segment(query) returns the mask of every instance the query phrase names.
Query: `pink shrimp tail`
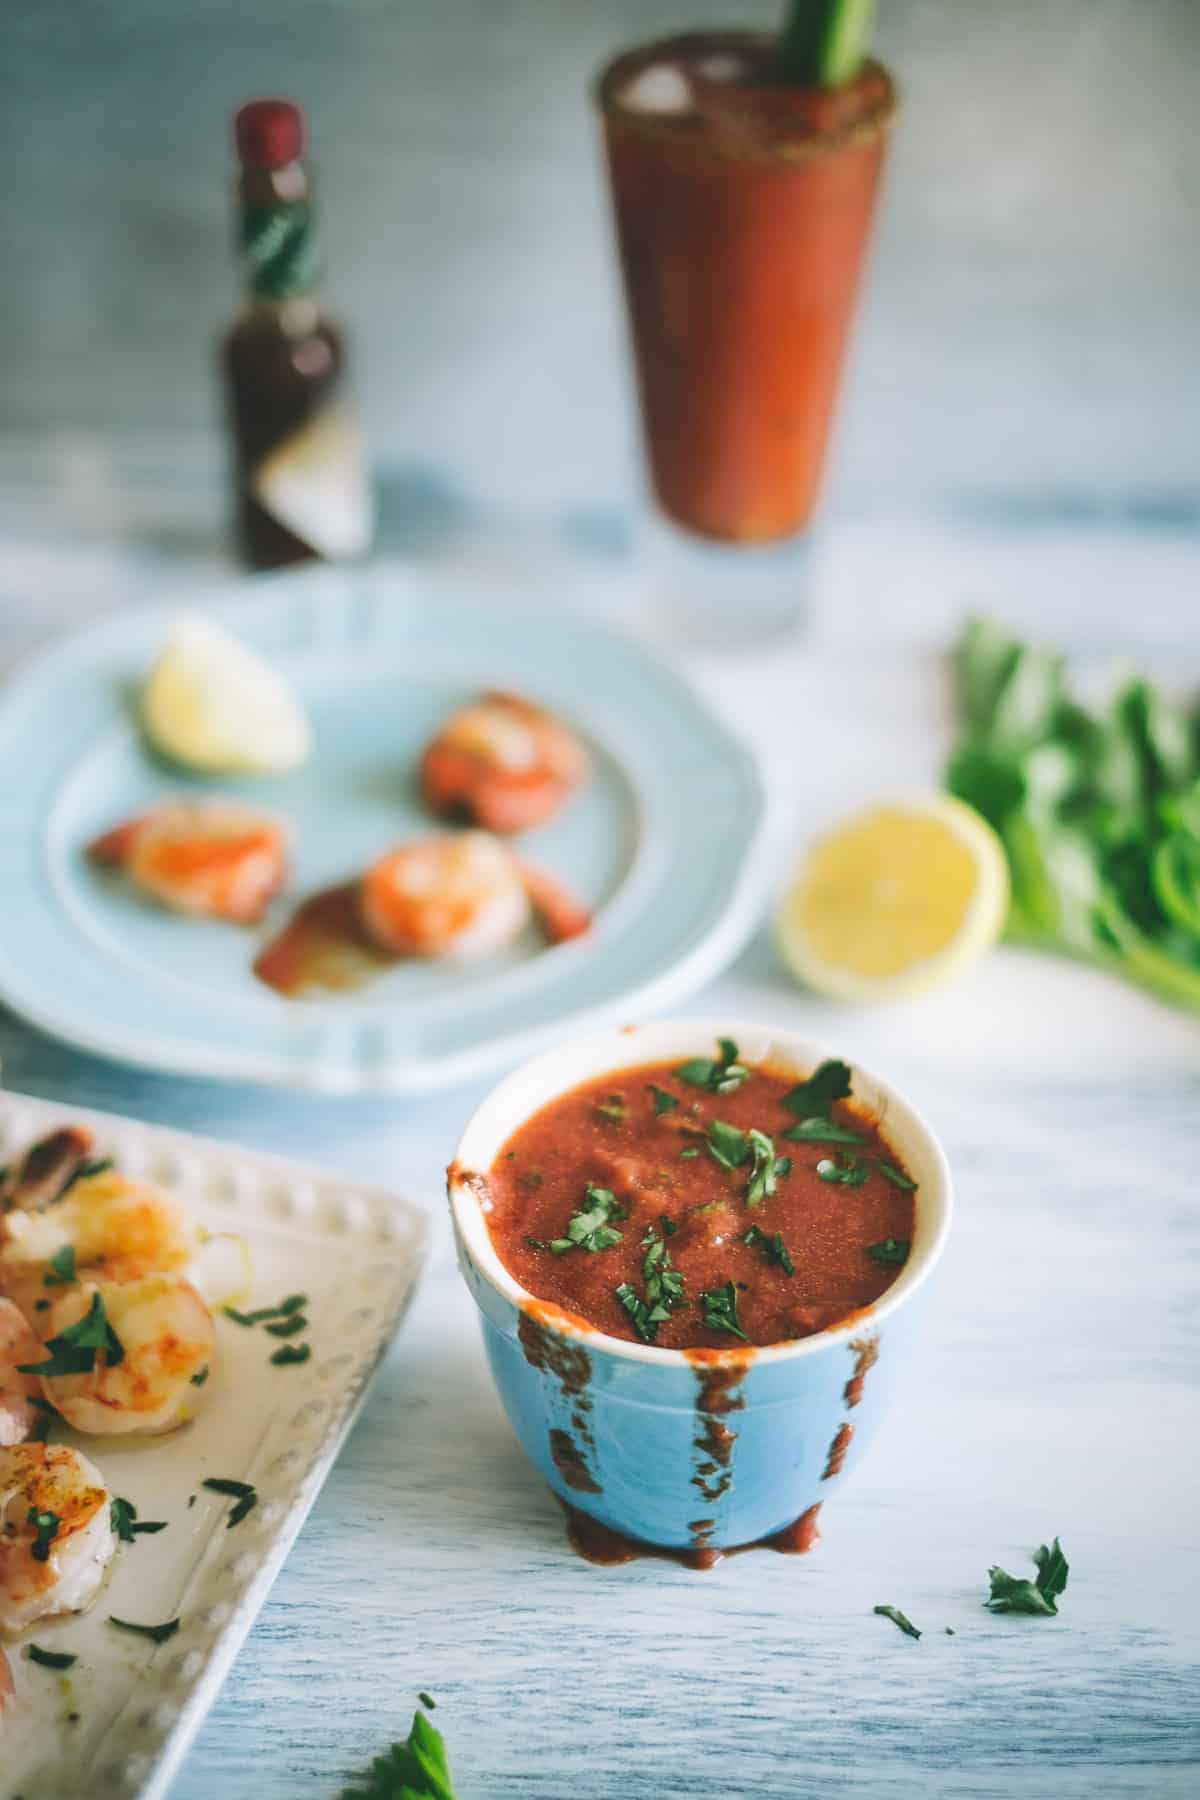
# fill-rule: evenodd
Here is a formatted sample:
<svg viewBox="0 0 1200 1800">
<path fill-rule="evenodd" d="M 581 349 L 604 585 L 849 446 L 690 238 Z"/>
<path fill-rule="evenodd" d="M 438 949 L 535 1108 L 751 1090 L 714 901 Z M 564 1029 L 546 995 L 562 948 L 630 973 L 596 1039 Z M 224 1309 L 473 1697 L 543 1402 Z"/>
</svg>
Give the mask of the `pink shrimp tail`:
<svg viewBox="0 0 1200 1800">
<path fill-rule="evenodd" d="M 556 877 L 520 861 L 518 865 L 526 892 L 543 931 L 550 942 L 558 944 L 583 935 L 591 929 L 592 916 L 571 891 Z"/>
</svg>

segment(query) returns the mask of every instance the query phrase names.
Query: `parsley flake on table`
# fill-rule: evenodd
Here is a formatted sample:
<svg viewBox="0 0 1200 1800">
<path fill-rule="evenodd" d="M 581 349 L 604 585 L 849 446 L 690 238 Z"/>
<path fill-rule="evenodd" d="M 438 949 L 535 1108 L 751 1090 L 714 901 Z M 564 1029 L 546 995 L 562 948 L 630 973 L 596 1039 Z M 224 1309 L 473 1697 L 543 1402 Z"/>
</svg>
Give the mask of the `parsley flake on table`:
<svg viewBox="0 0 1200 1800">
<path fill-rule="evenodd" d="M 901 1266 L 907 1261 L 911 1248 L 910 1241 L 889 1237 L 867 1246 L 867 1254 L 877 1263 L 887 1266 Z"/>
<path fill-rule="evenodd" d="M 1051 1545 L 1041 1545 L 1033 1558 L 1037 1573 L 1035 1580 L 1014 1577 L 995 1565 L 989 1569 L 990 1593 L 984 1605 L 994 1612 L 1010 1611 L 1044 1616 L 1057 1614 L 1057 1599 L 1066 1588 L 1070 1568 L 1056 1536 Z"/>
<path fill-rule="evenodd" d="M 874 1606 L 873 1610 L 874 1614 L 888 1618 L 905 1634 L 915 1639 L 920 1639 L 922 1633 L 902 1611 L 892 1605 L 883 1604 Z"/>
<path fill-rule="evenodd" d="M 615 1290 L 616 1298 L 629 1314 L 638 1336 L 646 1343 L 655 1343 L 660 1325 L 668 1319 L 674 1310 L 687 1304 L 683 1291 L 683 1274 L 674 1267 L 664 1239 L 658 1237 L 651 1226 L 641 1242 L 647 1247 L 643 1263 L 644 1294 L 640 1296 L 630 1282 L 621 1283 Z"/>
<path fill-rule="evenodd" d="M 852 1090 L 852 1071 L 844 1061 L 833 1059 L 824 1060 L 808 1079 L 798 1084 L 783 1097 L 782 1104 L 803 1120 L 818 1115 L 827 1116 L 834 1101 L 850 1097 Z"/>
<path fill-rule="evenodd" d="M 36 1665 L 57 1671 L 65 1671 L 74 1666 L 78 1659 L 77 1654 L 71 1653 L 46 1651 L 35 1643 L 31 1642 L 25 1646 L 25 1658 Z"/>
<path fill-rule="evenodd" d="M 238 1480 L 223 1478 L 207 1478 L 200 1483 L 204 1488 L 222 1495 L 233 1497 L 236 1503 L 229 1513 L 227 1520 L 227 1530 L 241 1522 L 258 1503 L 257 1491 L 253 1485 Z"/>
<path fill-rule="evenodd" d="M 737 1287 L 731 1278 L 727 1283 L 717 1289 L 700 1293 L 700 1303 L 703 1309 L 703 1323 L 707 1328 L 728 1333 L 748 1342 L 748 1337 L 741 1327 L 737 1317 Z"/>
<path fill-rule="evenodd" d="M 386 1754 L 374 1759 L 368 1771 L 351 1787 L 343 1789 L 340 1800 L 455 1800 L 443 1737 L 419 1710 L 415 1715 L 408 1738 L 404 1744 L 393 1744 Z"/>
<path fill-rule="evenodd" d="M 854 1154 L 847 1154 L 841 1162 L 833 1158 L 823 1158 L 816 1163 L 816 1172 L 820 1179 L 831 1184 L 855 1187 L 865 1184 L 869 1171 L 866 1165 Z"/>
<path fill-rule="evenodd" d="M 719 1038 L 718 1043 L 718 1056 L 716 1060 L 705 1058 L 692 1058 L 676 1069 L 675 1074 L 681 1080 L 715 1093 L 729 1093 L 739 1088 L 750 1076 L 751 1070 L 738 1062 L 738 1047 L 732 1039 Z"/>
<path fill-rule="evenodd" d="M 794 1262 L 779 1231 L 769 1236 L 757 1226 L 752 1226 L 744 1235 L 742 1240 L 747 1246 L 760 1248 L 768 1263 L 780 1266 L 788 1277 L 795 1275 Z"/>
<path fill-rule="evenodd" d="M 124 1349 L 108 1321 L 102 1297 L 98 1289 L 93 1295 L 89 1312 L 81 1319 L 47 1342 L 44 1347 L 50 1354 L 49 1360 L 39 1364 L 19 1366 L 19 1372 L 51 1377 L 89 1373 L 96 1365 L 98 1357 L 102 1352 L 107 1368 L 115 1367 L 124 1361 Z"/>
</svg>

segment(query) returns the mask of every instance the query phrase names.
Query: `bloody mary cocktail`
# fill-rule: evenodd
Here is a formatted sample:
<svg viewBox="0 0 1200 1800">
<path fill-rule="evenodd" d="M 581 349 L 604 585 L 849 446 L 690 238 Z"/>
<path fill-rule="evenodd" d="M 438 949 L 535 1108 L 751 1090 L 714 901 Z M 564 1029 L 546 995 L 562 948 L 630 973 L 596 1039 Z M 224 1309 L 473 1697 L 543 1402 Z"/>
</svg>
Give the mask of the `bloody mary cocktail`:
<svg viewBox="0 0 1200 1800">
<path fill-rule="evenodd" d="M 796 85 L 780 75 L 776 39 L 751 31 L 685 33 L 629 51 L 607 66 L 599 83 L 617 232 L 629 307 L 649 465 L 657 500 L 671 520 L 708 537 L 749 544 L 787 537 L 805 526 L 813 510 L 895 96 L 882 65 L 868 59 L 853 79 L 831 89 Z"/>
</svg>

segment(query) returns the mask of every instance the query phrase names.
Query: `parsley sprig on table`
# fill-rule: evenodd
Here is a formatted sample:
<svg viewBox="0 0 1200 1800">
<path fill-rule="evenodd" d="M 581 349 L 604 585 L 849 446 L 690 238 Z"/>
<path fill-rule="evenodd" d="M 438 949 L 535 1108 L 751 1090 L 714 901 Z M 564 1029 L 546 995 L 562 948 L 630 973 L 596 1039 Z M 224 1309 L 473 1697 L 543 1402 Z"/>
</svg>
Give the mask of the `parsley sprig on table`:
<svg viewBox="0 0 1200 1800">
<path fill-rule="evenodd" d="M 1033 1557 L 1037 1573 L 1035 1580 L 1014 1577 L 995 1565 L 989 1569 L 990 1593 L 984 1605 L 994 1612 L 1010 1611 L 1044 1616 L 1057 1614 L 1057 1599 L 1067 1587 L 1069 1565 L 1056 1536 L 1051 1545 L 1041 1545 Z"/>
<path fill-rule="evenodd" d="M 922 1633 L 901 1610 L 889 1604 L 874 1605 L 873 1611 L 875 1615 L 883 1616 L 889 1619 L 905 1634 L 919 1641 Z"/>
<path fill-rule="evenodd" d="M 679 1079 L 717 1094 L 733 1092 L 749 1079 L 751 1072 L 749 1068 L 738 1061 L 738 1047 L 732 1039 L 722 1038 L 717 1040 L 718 1059 L 692 1058 L 676 1069 L 675 1073 Z"/>
<path fill-rule="evenodd" d="M 342 1792 L 341 1800 L 455 1800 L 443 1737 L 421 1712 L 417 1711 L 406 1743 L 394 1743 L 387 1753 L 374 1759 L 368 1771 Z"/>
</svg>

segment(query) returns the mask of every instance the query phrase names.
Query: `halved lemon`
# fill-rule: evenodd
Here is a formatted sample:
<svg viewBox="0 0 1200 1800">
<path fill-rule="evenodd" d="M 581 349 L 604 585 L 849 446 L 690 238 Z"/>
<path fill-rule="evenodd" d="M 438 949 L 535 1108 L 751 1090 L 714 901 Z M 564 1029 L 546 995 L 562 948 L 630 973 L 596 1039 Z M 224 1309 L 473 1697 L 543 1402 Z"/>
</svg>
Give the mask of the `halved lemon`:
<svg viewBox="0 0 1200 1800">
<path fill-rule="evenodd" d="M 854 1001 L 882 1001 L 906 996 L 952 979 L 994 943 L 1004 927 L 1009 897 L 1007 861 L 999 838 L 977 812 L 956 798 L 933 796 L 888 800 L 846 819 L 815 841 L 803 855 L 776 914 L 776 937 L 782 957 L 799 979 L 823 994 Z"/>
<path fill-rule="evenodd" d="M 304 712 L 286 682 L 270 664 L 215 622 L 198 616 L 181 619 L 148 675 L 142 694 L 142 720 L 151 742 L 168 757 L 203 772 L 262 774 L 285 772 L 302 764 L 311 749 L 311 733 Z"/>
</svg>

